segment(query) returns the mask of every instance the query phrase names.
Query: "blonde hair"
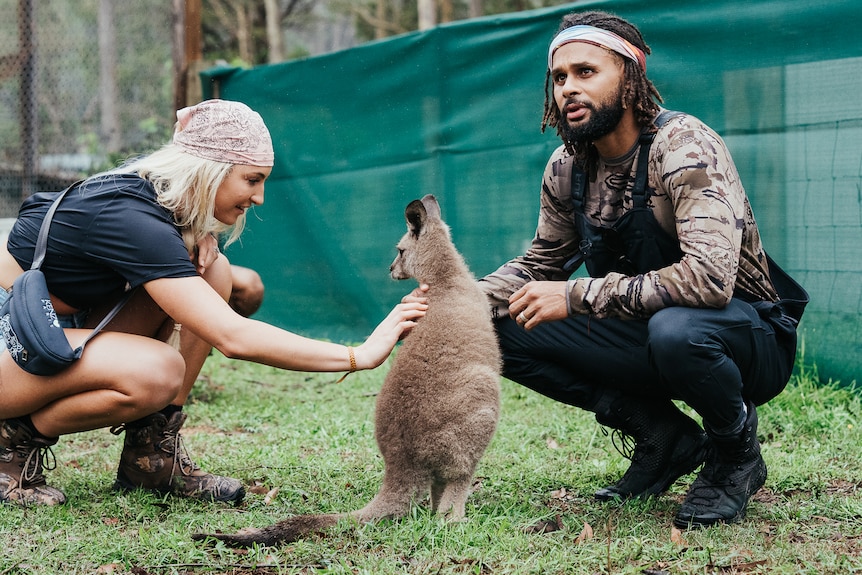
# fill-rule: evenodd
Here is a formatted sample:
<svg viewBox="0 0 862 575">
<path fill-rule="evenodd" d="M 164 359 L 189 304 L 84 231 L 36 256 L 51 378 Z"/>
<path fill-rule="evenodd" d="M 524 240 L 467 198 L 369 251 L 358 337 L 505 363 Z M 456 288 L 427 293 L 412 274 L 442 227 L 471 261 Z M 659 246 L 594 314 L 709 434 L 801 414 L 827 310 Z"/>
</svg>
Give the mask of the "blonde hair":
<svg viewBox="0 0 862 575">
<path fill-rule="evenodd" d="M 209 234 L 220 236 L 227 235 L 225 245 L 229 245 L 239 238 L 245 223 L 245 214 L 241 215 L 233 225 L 227 226 L 214 218 L 215 193 L 233 168 L 232 164 L 196 157 L 184 151 L 171 142 L 149 155 L 134 159 L 107 173 L 136 173 L 154 186 L 158 203 L 172 213 L 176 224 L 180 228 L 186 246 L 191 254 L 198 242 Z"/>
</svg>

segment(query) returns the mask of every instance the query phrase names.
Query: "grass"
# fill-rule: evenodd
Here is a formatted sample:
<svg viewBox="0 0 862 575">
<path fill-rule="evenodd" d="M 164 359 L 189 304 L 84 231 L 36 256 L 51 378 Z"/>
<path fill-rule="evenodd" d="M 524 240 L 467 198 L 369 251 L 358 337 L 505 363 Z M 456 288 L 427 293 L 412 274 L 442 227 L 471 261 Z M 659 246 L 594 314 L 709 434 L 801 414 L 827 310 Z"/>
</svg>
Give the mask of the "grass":
<svg viewBox="0 0 862 575">
<path fill-rule="evenodd" d="M 770 475 L 765 487 L 755 497 L 742 524 L 682 532 L 672 529 L 672 518 L 692 477 L 686 477 L 660 498 L 622 504 L 593 502 L 592 491 L 620 477 L 629 463 L 616 453 L 590 414 L 551 401 L 508 381 L 503 381 L 503 411 L 498 431 L 479 468 L 466 522 L 447 525 L 418 505 L 409 518 L 362 526 L 341 525 L 328 535 L 279 547 L 238 550 L 192 542 L 189 534 L 264 525 L 291 514 L 352 510 L 365 504 L 379 488 L 383 466 L 373 439 L 373 402 L 386 368 L 354 374 L 336 386 L 334 375 L 285 372 L 212 355 L 186 409 L 190 416 L 183 434 L 193 457 L 204 469 L 242 479 L 250 491 L 241 507 L 196 502 L 141 492 L 121 494 L 110 491 L 122 440 L 102 430 L 65 437 L 54 449 L 60 465 L 48 475 L 50 482 L 65 491 L 70 502 L 55 508 L 0 506 L 0 575 L 154 574 L 478 574 L 862 574 L 862 396 L 859 391 L 815 383 L 818 375 L 802 365 L 784 393 L 760 410 L 760 436 Z M 542 533 L 544 524 L 557 529 Z"/>
</svg>

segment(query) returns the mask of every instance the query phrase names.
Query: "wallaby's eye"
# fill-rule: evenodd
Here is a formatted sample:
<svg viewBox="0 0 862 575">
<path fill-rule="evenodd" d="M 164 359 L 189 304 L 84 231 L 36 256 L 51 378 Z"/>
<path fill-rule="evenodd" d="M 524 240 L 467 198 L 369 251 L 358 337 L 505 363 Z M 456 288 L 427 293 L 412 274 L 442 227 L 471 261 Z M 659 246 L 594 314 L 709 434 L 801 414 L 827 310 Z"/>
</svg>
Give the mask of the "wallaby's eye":
<svg viewBox="0 0 862 575">
<path fill-rule="evenodd" d="M 405 250 L 401 248 L 398 248 L 398 254 L 399 256 L 403 256 Z"/>
</svg>

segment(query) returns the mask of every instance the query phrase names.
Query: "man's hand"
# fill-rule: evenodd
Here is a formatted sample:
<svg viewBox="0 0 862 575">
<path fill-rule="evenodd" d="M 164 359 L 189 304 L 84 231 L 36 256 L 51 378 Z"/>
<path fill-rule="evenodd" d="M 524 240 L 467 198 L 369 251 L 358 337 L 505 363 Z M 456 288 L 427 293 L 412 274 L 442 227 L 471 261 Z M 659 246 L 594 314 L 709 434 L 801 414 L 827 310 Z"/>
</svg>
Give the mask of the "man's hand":
<svg viewBox="0 0 862 575">
<path fill-rule="evenodd" d="M 567 294 L 567 281 L 534 281 L 526 284 L 509 298 L 509 314 L 519 325 L 529 330 L 544 322 L 559 320 L 568 317 Z"/>
</svg>

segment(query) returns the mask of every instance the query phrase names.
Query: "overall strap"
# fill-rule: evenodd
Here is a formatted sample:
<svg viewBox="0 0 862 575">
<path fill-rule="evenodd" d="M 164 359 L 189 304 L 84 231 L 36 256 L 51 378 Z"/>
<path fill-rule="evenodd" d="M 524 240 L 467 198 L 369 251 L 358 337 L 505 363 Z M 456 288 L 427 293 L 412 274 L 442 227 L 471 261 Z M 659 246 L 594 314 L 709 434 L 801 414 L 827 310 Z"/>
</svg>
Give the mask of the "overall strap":
<svg viewBox="0 0 862 575">
<path fill-rule="evenodd" d="M 648 179 L 648 162 L 650 149 L 655 137 L 655 132 L 642 132 L 639 138 L 639 144 L 638 161 L 632 194 L 633 208 L 637 209 L 646 207 L 646 187 Z M 670 121 L 674 117 L 682 115 L 682 112 L 667 110 L 663 110 L 655 119 L 653 123 L 656 129 L 660 129 Z"/>
<path fill-rule="evenodd" d="M 571 194 L 574 207 L 576 213 L 584 213 L 584 199 L 587 186 L 587 176 L 585 171 L 579 167 L 574 162 L 572 163 L 571 186 Z"/>
<path fill-rule="evenodd" d="M 82 183 L 84 180 L 79 180 L 61 192 L 49 208 L 45 216 L 41 225 L 35 248 L 33 262 L 30 269 L 35 270 L 40 268 L 44 260 L 46 252 L 48 232 L 55 212 L 59 204 L 68 192 Z M 82 343 L 80 349 L 88 342 L 111 321 L 130 298 L 132 291 L 128 291 L 120 300 L 106 315 L 102 320 Z"/>
<path fill-rule="evenodd" d="M 639 147 L 637 165 L 632 193 L 633 208 L 646 208 L 646 186 L 648 179 L 648 168 L 649 152 L 655 137 L 655 131 L 645 131 L 640 134 L 638 141 Z M 571 194 L 575 211 L 582 214 L 584 210 L 584 201 L 587 185 L 587 179 L 586 172 L 573 163 L 571 179 Z M 682 111 L 664 110 L 654 120 L 653 125 L 659 130 L 674 117 L 683 115 Z"/>
</svg>

